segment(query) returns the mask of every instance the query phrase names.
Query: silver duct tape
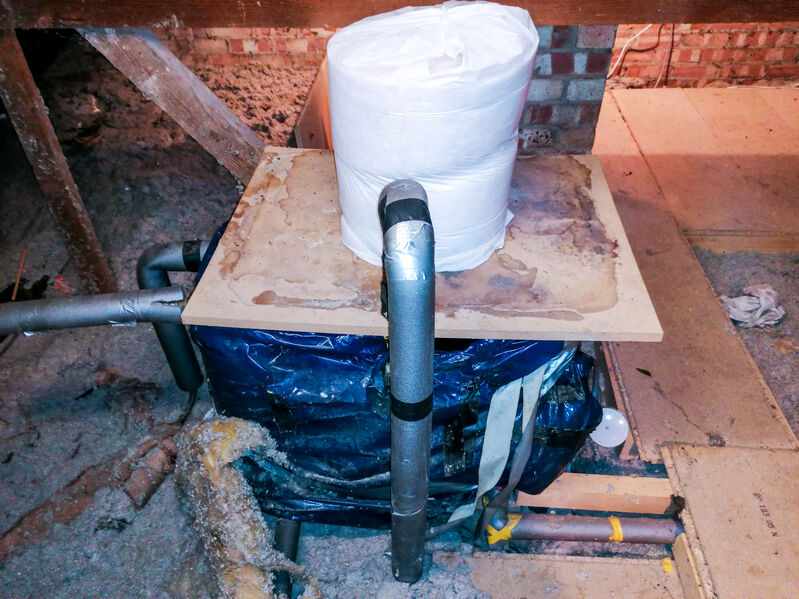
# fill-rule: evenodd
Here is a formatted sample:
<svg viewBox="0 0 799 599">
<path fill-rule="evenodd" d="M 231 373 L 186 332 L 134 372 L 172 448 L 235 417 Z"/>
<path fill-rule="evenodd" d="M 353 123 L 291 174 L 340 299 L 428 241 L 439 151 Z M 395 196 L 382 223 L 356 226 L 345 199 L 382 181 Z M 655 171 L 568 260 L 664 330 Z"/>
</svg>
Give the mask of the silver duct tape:
<svg viewBox="0 0 799 599">
<path fill-rule="evenodd" d="M 386 270 L 391 272 L 395 280 L 426 280 L 428 270 L 434 277 L 432 265 L 425 265 L 425 256 L 429 254 L 428 248 L 433 245 L 433 232 L 430 224 L 419 221 L 404 221 L 393 226 L 385 235 L 385 264 Z"/>
</svg>

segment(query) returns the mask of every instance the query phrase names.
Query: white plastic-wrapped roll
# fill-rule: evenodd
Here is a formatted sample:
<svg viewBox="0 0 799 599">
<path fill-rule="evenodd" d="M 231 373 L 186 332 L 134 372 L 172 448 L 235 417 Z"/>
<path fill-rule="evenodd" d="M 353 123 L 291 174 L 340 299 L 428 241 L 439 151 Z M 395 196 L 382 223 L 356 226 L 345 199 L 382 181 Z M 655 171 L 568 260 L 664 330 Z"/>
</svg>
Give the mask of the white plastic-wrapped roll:
<svg viewBox="0 0 799 599">
<path fill-rule="evenodd" d="M 377 212 L 378 194 L 387 183 L 399 178 L 413 178 L 423 185 L 427 193 L 435 232 L 435 261 L 438 272 L 471 269 L 488 259 L 504 242 L 505 228 L 513 216 L 507 209 L 510 181 L 517 148 L 518 128 L 539 39 L 527 10 L 485 2 L 448 2 L 439 6 L 407 8 L 365 19 L 340 30 L 330 40 L 327 51 L 332 133 L 342 216 L 342 242 L 358 256 L 373 264 L 381 264 L 382 238 Z"/>
</svg>

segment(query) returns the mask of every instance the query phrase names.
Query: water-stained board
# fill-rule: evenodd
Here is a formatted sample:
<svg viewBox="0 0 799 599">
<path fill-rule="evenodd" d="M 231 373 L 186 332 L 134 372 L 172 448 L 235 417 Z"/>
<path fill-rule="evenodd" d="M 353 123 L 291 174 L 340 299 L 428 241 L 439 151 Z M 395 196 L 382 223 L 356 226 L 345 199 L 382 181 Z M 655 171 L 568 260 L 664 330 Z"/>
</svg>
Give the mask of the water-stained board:
<svg viewBox="0 0 799 599">
<path fill-rule="evenodd" d="M 509 204 L 514 216 L 507 230 L 504 247 L 478 268 L 458 273 L 438 273 L 436 284 L 436 335 L 440 337 L 631 340 L 656 342 L 663 335 L 623 230 L 598 162 L 591 156 L 546 156 L 517 159 Z M 191 324 L 338 333 L 386 335 L 387 324 L 380 314 L 380 269 L 357 258 L 340 242 L 340 212 L 332 151 L 268 148 L 245 192 L 206 271 L 183 313 L 184 322 Z"/>
</svg>

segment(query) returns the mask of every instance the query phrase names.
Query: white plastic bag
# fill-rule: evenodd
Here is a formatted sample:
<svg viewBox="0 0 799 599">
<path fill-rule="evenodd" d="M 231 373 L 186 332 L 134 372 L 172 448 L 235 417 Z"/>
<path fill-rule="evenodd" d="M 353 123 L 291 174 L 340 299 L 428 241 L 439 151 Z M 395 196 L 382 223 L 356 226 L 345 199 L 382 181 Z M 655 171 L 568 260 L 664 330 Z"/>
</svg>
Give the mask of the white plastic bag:
<svg viewBox="0 0 799 599">
<path fill-rule="evenodd" d="M 327 51 L 332 133 L 342 214 L 342 242 L 358 256 L 373 264 L 380 265 L 382 238 L 377 212 L 378 194 L 385 184 L 400 178 L 413 178 L 423 185 L 427 193 L 435 232 L 435 262 L 437 271 L 456 271 L 476 267 L 504 244 L 505 229 L 513 215 L 506 209 L 511 176 L 517 149 L 518 123 L 523 108 L 539 39 L 527 10 L 485 2 L 448 2 L 439 6 L 406 8 L 365 19 L 338 31 L 330 40 Z"/>
</svg>

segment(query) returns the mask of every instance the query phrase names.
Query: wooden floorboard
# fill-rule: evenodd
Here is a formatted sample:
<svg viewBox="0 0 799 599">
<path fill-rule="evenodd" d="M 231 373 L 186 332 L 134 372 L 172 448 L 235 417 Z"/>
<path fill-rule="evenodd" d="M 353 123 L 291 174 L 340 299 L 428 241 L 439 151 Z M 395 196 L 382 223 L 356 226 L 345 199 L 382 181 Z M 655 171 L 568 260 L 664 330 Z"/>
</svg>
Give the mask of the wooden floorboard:
<svg viewBox="0 0 799 599">
<path fill-rule="evenodd" d="M 659 445 L 672 442 L 712 445 L 724 444 L 748 447 L 796 448 L 796 439 L 737 333 L 727 317 L 673 217 L 667 210 L 658 184 L 641 155 L 633 153 L 634 144 L 612 102 L 607 102 L 600 117 L 595 151 L 601 162 L 644 280 L 664 331 L 662 343 L 608 343 L 622 401 L 631 423 L 640 456 L 647 461 L 660 461 Z M 627 154 L 611 154 L 616 148 Z"/>
<path fill-rule="evenodd" d="M 776 111 L 796 134 L 799 135 L 799 89 L 772 88 L 770 89 L 757 89 L 756 93 Z"/>
<path fill-rule="evenodd" d="M 612 94 L 640 150 L 664 194 L 665 202 L 683 229 L 699 231 L 777 233 L 799 234 L 799 139 L 785 122 L 798 117 L 777 111 L 757 94 L 757 90 L 670 90 L 615 90 Z"/>
<path fill-rule="evenodd" d="M 782 450 L 758 450 L 735 448 L 678 446 L 663 448 L 664 460 L 674 492 L 686 501 L 682 516 L 688 542 L 705 596 L 732 599 L 742 597 L 795 598 L 799 585 L 799 452 Z"/>
<path fill-rule="evenodd" d="M 670 560 L 594 557 L 587 557 L 489 553 L 477 553 L 469 557 L 447 552 L 436 552 L 433 557 L 434 562 L 455 572 L 465 562 L 469 568 L 471 580 L 475 588 L 482 591 L 489 597 L 497 599 L 531 599 L 541 597 L 552 599 L 605 599 L 613 597 L 659 599 L 678 599 L 683 597 L 679 577 Z"/>
</svg>

